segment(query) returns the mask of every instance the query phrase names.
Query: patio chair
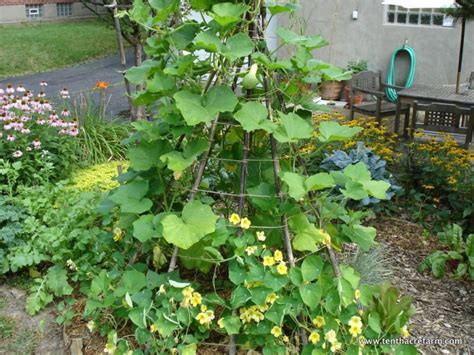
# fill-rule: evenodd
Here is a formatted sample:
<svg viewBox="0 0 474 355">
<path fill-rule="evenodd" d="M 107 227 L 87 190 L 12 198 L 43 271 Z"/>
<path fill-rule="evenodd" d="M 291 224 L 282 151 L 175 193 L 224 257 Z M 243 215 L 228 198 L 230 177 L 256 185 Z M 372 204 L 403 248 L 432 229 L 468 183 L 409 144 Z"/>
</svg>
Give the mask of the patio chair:
<svg viewBox="0 0 474 355">
<path fill-rule="evenodd" d="M 414 129 L 421 128 L 428 134 L 440 132 L 445 132 L 453 134 L 455 139 L 457 135 L 465 135 L 463 147 L 468 148 L 469 144 L 472 140 L 472 136 L 474 123 L 474 107 L 470 108 L 462 108 L 452 104 L 430 103 L 426 104 L 415 101 L 413 109 L 412 129 L 411 132 L 413 138 Z M 418 123 L 417 119 L 420 112 L 424 113 L 423 121 Z M 461 118 L 465 117 L 469 118 L 462 125 Z"/>
<path fill-rule="evenodd" d="M 400 114 L 405 114 L 407 121 L 409 118 L 410 110 L 410 106 L 406 104 L 394 103 L 387 101 L 384 91 L 387 88 L 392 88 L 398 91 L 405 88 L 383 83 L 381 79 L 381 72 L 366 71 L 354 75 L 350 83 L 351 89 L 351 99 L 352 101 L 350 106 L 351 112 L 351 119 L 355 118 L 353 113 L 357 112 L 369 116 L 374 116 L 380 124 L 382 118 L 386 117 L 395 116 L 394 132 L 398 133 Z M 357 104 L 353 101 L 357 93 L 362 93 L 370 95 L 376 100 Z"/>
</svg>

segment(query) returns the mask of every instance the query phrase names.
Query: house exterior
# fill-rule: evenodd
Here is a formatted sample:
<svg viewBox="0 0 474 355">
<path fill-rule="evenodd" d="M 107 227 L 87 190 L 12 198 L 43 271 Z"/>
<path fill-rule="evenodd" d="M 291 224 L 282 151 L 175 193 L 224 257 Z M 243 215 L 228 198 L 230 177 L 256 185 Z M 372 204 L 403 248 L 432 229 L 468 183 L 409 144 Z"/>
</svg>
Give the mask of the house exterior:
<svg viewBox="0 0 474 355">
<path fill-rule="evenodd" d="M 386 78 L 390 57 L 394 50 L 406 43 L 415 50 L 417 57 L 417 64 L 415 83 L 434 84 L 455 84 L 456 80 L 461 33 L 461 24 L 441 14 L 438 9 L 407 9 L 394 6 L 382 5 L 382 0 L 300 0 L 301 9 L 295 19 L 290 18 L 280 20 L 279 26 L 292 26 L 303 29 L 308 34 L 320 34 L 330 42 L 329 46 L 315 51 L 316 57 L 344 68 L 350 60 L 367 59 L 371 70 L 382 70 L 382 76 Z M 474 68 L 474 21 L 467 22 L 461 82 L 466 82 Z M 409 61 L 401 57 L 396 66 L 398 84 L 403 84 L 401 78 L 406 76 Z M 297 17 L 304 17 L 299 21 Z"/>
<path fill-rule="evenodd" d="M 0 0 L 0 23 L 24 22 L 28 21 L 49 20 L 57 20 L 75 18 L 83 18 L 92 17 L 95 15 L 76 0 Z"/>
</svg>

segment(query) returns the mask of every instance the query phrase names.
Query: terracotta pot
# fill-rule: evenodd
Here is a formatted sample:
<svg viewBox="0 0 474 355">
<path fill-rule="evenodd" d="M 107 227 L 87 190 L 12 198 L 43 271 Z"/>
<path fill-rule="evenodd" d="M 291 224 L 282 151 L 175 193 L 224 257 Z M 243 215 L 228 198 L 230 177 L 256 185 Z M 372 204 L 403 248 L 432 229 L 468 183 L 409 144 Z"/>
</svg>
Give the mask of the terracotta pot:
<svg viewBox="0 0 474 355">
<path fill-rule="evenodd" d="M 352 91 L 350 86 L 345 86 L 344 89 L 345 101 L 346 101 L 348 105 L 350 105 L 352 100 Z M 356 94 L 354 97 L 354 104 L 359 104 L 363 102 L 363 95 L 361 94 Z"/>
<path fill-rule="evenodd" d="M 344 85 L 345 84 L 341 81 L 326 81 L 321 84 L 320 89 L 320 95 L 322 99 L 327 100 L 338 100 L 340 97 L 342 89 Z"/>
</svg>

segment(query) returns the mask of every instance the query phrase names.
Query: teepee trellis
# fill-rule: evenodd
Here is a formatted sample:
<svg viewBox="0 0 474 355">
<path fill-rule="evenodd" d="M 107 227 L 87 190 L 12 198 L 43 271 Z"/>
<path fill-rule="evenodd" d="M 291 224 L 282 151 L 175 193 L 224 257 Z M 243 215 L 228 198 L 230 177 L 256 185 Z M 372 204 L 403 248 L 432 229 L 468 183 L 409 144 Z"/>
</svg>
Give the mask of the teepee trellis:
<svg viewBox="0 0 474 355">
<path fill-rule="evenodd" d="M 199 189 L 207 165 L 210 159 L 216 159 L 227 160 L 217 157 L 213 157 L 212 153 L 215 141 L 216 131 L 219 124 L 226 126 L 240 126 L 227 122 L 219 122 L 219 115 L 217 115 L 210 128 L 208 138 L 209 148 L 202 156 L 199 162 L 195 178 L 188 196 L 188 201 L 192 201 L 199 192 L 208 193 L 222 197 L 234 197 L 238 199 L 238 204 L 237 213 L 241 217 L 244 213 L 246 198 L 250 197 L 271 198 L 275 196 L 265 195 L 256 195 L 246 193 L 247 183 L 248 165 L 249 161 L 258 162 L 271 162 L 274 176 L 276 197 L 283 203 L 284 197 L 281 187 L 280 174 L 280 166 L 276 140 L 270 135 L 271 159 L 251 159 L 251 147 L 252 133 L 244 130 L 244 140 L 241 160 L 235 159 L 231 160 L 240 163 L 240 176 L 239 193 L 237 194 Z M 250 37 L 254 40 L 264 39 L 265 13 L 265 9 L 261 1 L 255 0 L 253 7 L 253 11 L 259 11 L 256 21 L 248 26 L 248 30 Z M 295 264 L 294 253 L 291 244 L 291 236 L 288 224 L 287 216 L 283 214 L 280 220 L 282 225 L 269 227 L 267 226 L 253 226 L 261 229 L 270 228 L 277 228 L 282 230 L 283 241 L 289 266 L 294 268 Z M 271 93 L 269 87 L 268 78 L 264 77 L 263 81 L 264 85 L 264 94 L 263 99 L 269 113 L 268 119 L 274 122 Z M 179 248 L 175 247 L 170 261 L 168 270 L 173 271 L 177 266 L 179 252 Z M 236 91 L 238 75 L 243 67 L 243 60 L 235 68 L 235 75 L 232 81 L 232 90 Z M 214 70 L 209 76 L 203 91 L 204 93 L 208 91 L 217 73 Z M 235 337 L 231 334 L 229 344 L 229 354 L 236 354 L 236 348 Z M 302 345 L 307 344 L 306 334 L 302 328 L 301 335 Z M 247 99 L 252 100 L 252 90 L 248 90 L 246 95 Z M 249 56 L 247 66 L 251 66 L 251 56 Z M 240 236 L 244 230 L 239 229 L 237 235 Z M 301 314 L 298 319 L 303 322 Z"/>
</svg>

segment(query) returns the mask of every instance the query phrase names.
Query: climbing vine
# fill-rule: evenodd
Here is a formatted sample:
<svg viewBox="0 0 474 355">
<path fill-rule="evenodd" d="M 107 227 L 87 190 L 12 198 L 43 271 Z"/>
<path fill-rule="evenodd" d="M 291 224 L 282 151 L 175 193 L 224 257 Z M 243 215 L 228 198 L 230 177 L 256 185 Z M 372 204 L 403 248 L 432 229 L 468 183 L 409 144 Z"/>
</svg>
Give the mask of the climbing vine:
<svg viewBox="0 0 474 355">
<path fill-rule="evenodd" d="M 119 185 L 100 206 L 105 226 L 114 233 L 109 240 L 112 260 L 83 283 L 82 290 L 87 297 L 84 315 L 89 321 L 89 328 L 108 336 L 106 351 L 113 353 L 192 354 L 210 344 L 232 354 L 239 349 L 255 349 L 266 354 L 380 353 L 386 351 L 414 355 L 417 349 L 408 345 L 366 345 L 366 339 L 395 338 L 408 335 L 407 324 L 412 313 L 411 300 L 389 285 L 360 285 L 360 277 L 353 268 L 339 263 L 338 256 L 346 243 L 354 243 L 365 251 L 375 244 L 376 229 L 363 224 L 372 211 L 361 209 L 357 202 L 368 198 L 385 199 L 391 183 L 373 179 L 365 163 L 352 164 L 339 171 L 324 171 L 312 166 L 308 174 L 307 164 L 331 142 L 351 140 L 362 128 L 343 126 L 333 121 L 321 122 L 316 132 L 312 125 L 312 112 L 318 109 L 305 87 L 309 84 L 317 85 L 324 78 L 343 80 L 349 78 L 346 72 L 313 57 L 313 52 L 328 44 L 322 37 L 301 35 L 285 28 L 277 29 L 279 40 L 291 53 L 287 59 L 280 59 L 277 51 L 268 49 L 265 36 L 268 23 L 276 16 L 295 12 L 297 6 L 268 3 L 262 0 L 227 2 L 211 0 L 135 0 L 133 8 L 120 16 L 128 16 L 148 33 L 145 50 L 148 58 L 141 66 L 131 68 L 125 75 L 130 82 L 147 88 L 133 96 L 136 104 L 147 105 L 152 120 L 134 122 L 135 133 L 128 140 L 129 170 L 119 176 Z M 299 150 L 309 144 L 315 145 L 314 151 L 302 155 Z"/>
</svg>

